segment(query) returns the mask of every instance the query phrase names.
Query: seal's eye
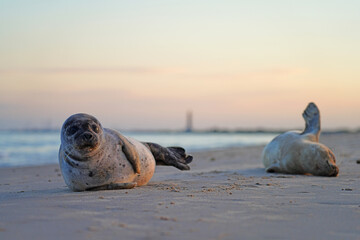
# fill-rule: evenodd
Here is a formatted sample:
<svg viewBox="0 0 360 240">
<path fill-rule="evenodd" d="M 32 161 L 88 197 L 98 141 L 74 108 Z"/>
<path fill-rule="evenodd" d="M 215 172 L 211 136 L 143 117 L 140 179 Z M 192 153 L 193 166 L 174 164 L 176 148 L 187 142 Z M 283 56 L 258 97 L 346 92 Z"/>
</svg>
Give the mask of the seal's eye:
<svg viewBox="0 0 360 240">
<path fill-rule="evenodd" d="M 68 135 L 70 136 L 76 133 L 79 129 L 77 126 L 73 126 L 69 128 L 68 127 L 67 134 Z"/>
<path fill-rule="evenodd" d="M 99 129 L 98 125 L 94 124 L 91 126 L 92 130 L 96 133 L 99 133 L 100 129 Z"/>
</svg>

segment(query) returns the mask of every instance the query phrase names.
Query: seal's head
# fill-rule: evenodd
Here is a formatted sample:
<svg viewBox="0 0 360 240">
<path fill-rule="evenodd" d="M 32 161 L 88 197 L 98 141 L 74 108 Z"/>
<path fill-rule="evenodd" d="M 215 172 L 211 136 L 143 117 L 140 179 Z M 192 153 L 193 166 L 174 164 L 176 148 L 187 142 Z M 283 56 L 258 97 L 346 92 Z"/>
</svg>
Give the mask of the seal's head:
<svg viewBox="0 0 360 240">
<path fill-rule="evenodd" d="M 336 165 L 336 161 L 335 156 L 331 150 L 329 148 L 322 144 L 318 143 L 319 144 L 315 144 L 314 159 L 311 160 L 315 165 L 312 166 L 313 172 L 310 172 L 314 175 L 323 176 L 335 177 L 339 174 L 339 169 Z"/>
<path fill-rule="evenodd" d="M 96 118 L 92 116 L 87 114 L 79 113 L 80 114 L 75 114 L 69 117 L 64 123 L 61 130 L 61 143 L 65 153 L 75 159 L 82 161 L 96 153 L 100 146 L 103 139 L 103 129 L 100 123 Z"/>
</svg>

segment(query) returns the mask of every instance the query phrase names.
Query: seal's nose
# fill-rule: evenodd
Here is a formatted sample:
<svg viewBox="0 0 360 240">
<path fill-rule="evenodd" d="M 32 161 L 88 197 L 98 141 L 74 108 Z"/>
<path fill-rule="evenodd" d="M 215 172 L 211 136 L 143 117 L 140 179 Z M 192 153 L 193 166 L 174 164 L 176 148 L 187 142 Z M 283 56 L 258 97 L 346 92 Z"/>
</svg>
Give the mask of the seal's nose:
<svg viewBox="0 0 360 240">
<path fill-rule="evenodd" d="M 334 177 L 336 177 L 337 176 L 339 172 L 339 168 L 337 166 L 333 165 L 330 167 L 333 169 L 333 173 L 329 176 Z"/>
<path fill-rule="evenodd" d="M 88 141 L 92 140 L 93 136 L 91 133 L 84 133 L 82 136 L 82 137 L 84 141 Z"/>
</svg>

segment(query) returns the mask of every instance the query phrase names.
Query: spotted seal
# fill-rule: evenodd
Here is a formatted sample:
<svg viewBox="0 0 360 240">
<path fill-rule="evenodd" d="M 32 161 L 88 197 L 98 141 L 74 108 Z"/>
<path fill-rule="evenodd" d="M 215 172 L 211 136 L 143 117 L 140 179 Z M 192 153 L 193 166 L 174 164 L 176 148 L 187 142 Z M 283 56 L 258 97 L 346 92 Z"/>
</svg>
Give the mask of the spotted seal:
<svg viewBox="0 0 360 240">
<path fill-rule="evenodd" d="M 74 191 L 96 190 L 119 189 L 131 188 L 147 184 L 154 174 L 155 169 L 155 165 L 166 165 L 173 166 L 181 170 L 190 170 L 189 164 L 192 160 L 192 156 L 186 154 L 184 149 L 180 147 L 170 147 L 166 148 L 154 143 L 144 142 L 140 142 L 132 138 L 123 136 L 122 134 L 114 130 L 102 127 L 99 121 L 93 116 L 82 113 L 70 116 L 64 123 L 61 130 L 61 143 L 59 151 L 59 163 L 65 182 L 70 189 Z"/>
<path fill-rule="evenodd" d="M 309 103 L 307 107 L 303 113 L 303 117 L 306 123 L 305 129 L 303 132 L 297 131 L 290 131 L 282 134 L 273 139 L 264 149 L 262 155 L 262 160 L 267 172 L 272 172 L 294 174 L 309 174 L 321 176 L 337 176 L 339 172 L 339 169 L 336 165 L 336 160 L 334 154 L 328 147 L 323 144 L 319 143 L 320 129 L 320 113 L 318 107 L 313 103 Z"/>
</svg>

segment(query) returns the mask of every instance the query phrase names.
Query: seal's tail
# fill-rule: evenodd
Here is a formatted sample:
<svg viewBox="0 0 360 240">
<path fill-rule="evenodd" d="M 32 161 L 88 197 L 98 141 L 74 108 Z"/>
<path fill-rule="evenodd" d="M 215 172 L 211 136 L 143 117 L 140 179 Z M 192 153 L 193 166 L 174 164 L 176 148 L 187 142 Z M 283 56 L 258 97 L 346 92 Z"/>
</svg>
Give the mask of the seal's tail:
<svg viewBox="0 0 360 240">
<path fill-rule="evenodd" d="M 309 103 L 307 107 L 304 111 L 302 115 L 306 123 L 305 129 L 302 134 L 304 134 L 311 133 L 316 135 L 318 139 L 320 132 L 320 112 L 317 106 L 312 102 L 310 103 Z"/>
<path fill-rule="evenodd" d="M 187 155 L 185 149 L 181 147 L 168 147 L 167 149 L 177 155 L 184 161 L 181 162 L 188 164 L 192 162 L 193 158 L 191 155 Z"/>
<path fill-rule="evenodd" d="M 144 145 L 148 147 L 153 155 L 156 161 L 157 166 L 158 165 L 164 165 L 173 166 L 181 170 L 190 170 L 190 168 L 187 164 L 191 163 L 193 158 L 191 155 L 187 155 L 185 149 L 181 147 L 170 147 L 166 148 L 159 145 L 160 144 L 152 143 L 144 143 Z"/>
</svg>

